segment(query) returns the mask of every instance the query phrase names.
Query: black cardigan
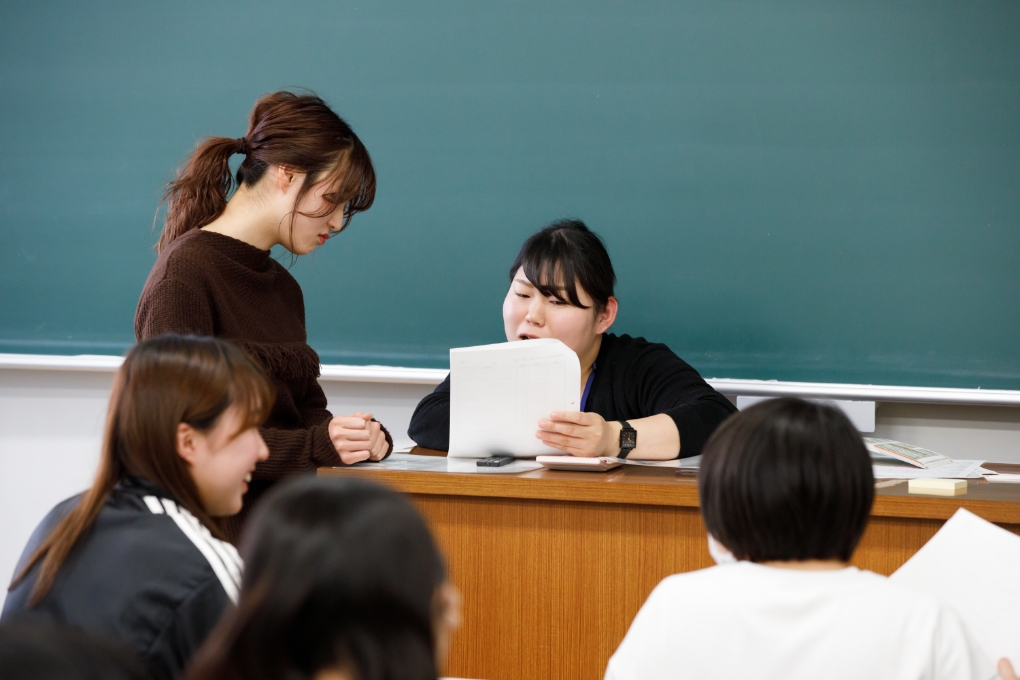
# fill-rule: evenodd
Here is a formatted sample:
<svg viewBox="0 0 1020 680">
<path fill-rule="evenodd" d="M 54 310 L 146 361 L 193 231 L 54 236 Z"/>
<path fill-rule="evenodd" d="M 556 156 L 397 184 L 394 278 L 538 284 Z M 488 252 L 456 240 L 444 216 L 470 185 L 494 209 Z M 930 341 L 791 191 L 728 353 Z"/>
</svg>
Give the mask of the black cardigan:
<svg viewBox="0 0 1020 680">
<path fill-rule="evenodd" d="M 681 456 L 686 457 L 698 455 L 710 435 L 723 420 L 736 410 L 731 402 L 708 385 L 692 367 L 677 356 L 664 344 L 649 343 L 644 339 L 605 333 L 595 365 L 595 373 L 584 411 L 597 413 L 608 421 L 637 419 L 663 413 L 674 419 L 680 436 Z M 420 447 L 441 450 L 449 450 L 450 380 L 449 376 L 419 403 L 411 419 L 408 434 Z"/>
</svg>

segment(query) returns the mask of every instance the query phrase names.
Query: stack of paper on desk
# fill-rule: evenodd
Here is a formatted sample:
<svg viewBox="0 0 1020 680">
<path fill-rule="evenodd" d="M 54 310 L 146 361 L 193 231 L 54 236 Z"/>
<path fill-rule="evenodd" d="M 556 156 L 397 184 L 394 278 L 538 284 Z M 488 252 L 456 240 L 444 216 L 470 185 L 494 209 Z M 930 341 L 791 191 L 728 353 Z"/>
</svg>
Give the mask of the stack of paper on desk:
<svg viewBox="0 0 1020 680">
<path fill-rule="evenodd" d="M 372 461 L 361 462 L 353 465 L 354 468 L 400 471 L 484 474 L 512 474 L 530 471 L 543 468 L 539 463 L 529 460 L 518 460 L 501 467 L 479 467 L 475 459 L 453 459 L 443 456 L 429 456 L 401 453 L 394 453 L 385 460 L 376 462 Z"/>
<path fill-rule="evenodd" d="M 1004 657 L 1009 657 L 1015 668 L 1020 668 L 1020 580 L 1016 576 L 1020 561 L 1020 537 L 978 517 L 964 509 L 959 509 L 923 547 L 889 578 L 902 586 L 924 591 L 948 604 L 961 616 L 993 663 Z"/>
<path fill-rule="evenodd" d="M 961 479 L 982 477 L 982 460 L 953 460 L 946 456 L 921 447 L 889 439 L 864 438 L 864 443 L 872 456 L 873 470 L 875 479 L 905 479 L 928 478 Z"/>
<path fill-rule="evenodd" d="M 929 478 L 954 479 L 977 479 L 982 478 L 981 465 L 985 462 L 981 460 L 957 460 L 933 469 L 924 469 L 902 464 L 881 464 L 885 462 L 873 458 L 873 474 L 876 479 L 906 479 Z"/>
<path fill-rule="evenodd" d="M 949 464 L 954 462 L 946 456 L 918 446 L 893 440 L 864 437 L 863 440 L 869 452 L 880 457 L 889 458 L 920 468 L 933 468 Z"/>
<path fill-rule="evenodd" d="M 450 423 L 450 443 L 449 456 L 478 458 L 496 454 L 506 454 L 523 457 L 564 453 L 544 445 L 536 436 L 539 420 L 547 418 L 551 411 L 578 411 L 580 406 L 580 365 L 576 353 L 557 339 L 537 339 L 450 350 L 451 374 Z"/>
</svg>

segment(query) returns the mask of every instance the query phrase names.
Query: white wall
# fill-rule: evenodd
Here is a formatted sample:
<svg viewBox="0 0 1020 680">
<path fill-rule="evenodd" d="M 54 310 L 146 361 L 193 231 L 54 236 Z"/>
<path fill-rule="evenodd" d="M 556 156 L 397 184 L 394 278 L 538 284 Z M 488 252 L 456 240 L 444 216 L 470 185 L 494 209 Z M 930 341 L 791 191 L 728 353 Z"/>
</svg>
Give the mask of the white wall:
<svg viewBox="0 0 1020 680">
<path fill-rule="evenodd" d="M 0 583 L 6 585 L 13 574 L 18 557 L 32 530 L 53 505 L 87 487 L 95 470 L 112 373 L 63 373 L 42 371 L 0 370 Z M 5 586 L 0 592 L 0 599 L 6 595 Z"/>
<path fill-rule="evenodd" d="M 7 583 L 31 531 L 54 504 L 88 487 L 94 473 L 113 370 L 97 372 L 62 370 L 0 368 L 0 582 Z M 877 407 L 875 436 L 892 438 L 922 445 L 955 458 L 980 458 L 990 461 L 1020 463 L 1020 407 L 954 405 L 880 402 Z M 334 415 L 362 410 L 373 413 L 391 431 L 397 447 L 410 446 L 405 430 L 416 403 L 434 387 L 426 383 L 379 382 L 323 379 L 322 384 Z"/>
<path fill-rule="evenodd" d="M 878 403 L 876 413 L 876 430 L 873 436 L 912 443 L 944 454 L 955 459 L 981 459 L 991 462 L 1020 463 L 1020 407 L 994 406 L 970 406 L 943 404 Z"/>
</svg>

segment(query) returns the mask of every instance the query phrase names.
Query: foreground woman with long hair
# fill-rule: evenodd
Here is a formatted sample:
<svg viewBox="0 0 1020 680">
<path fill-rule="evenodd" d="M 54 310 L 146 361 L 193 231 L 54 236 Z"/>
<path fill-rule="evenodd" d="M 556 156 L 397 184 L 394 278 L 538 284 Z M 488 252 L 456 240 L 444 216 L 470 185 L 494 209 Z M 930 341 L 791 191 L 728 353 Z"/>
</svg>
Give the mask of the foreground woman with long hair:
<svg viewBox="0 0 1020 680">
<path fill-rule="evenodd" d="M 258 430 L 274 400 L 272 390 L 261 370 L 239 348 L 212 338 L 165 336 L 143 342 L 130 351 L 117 374 L 111 396 L 98 472 L 91 489 L 56 506 L 37 528 L 26 547 L 4 606 L 2 620 L 31 619 L 72 625 L 128 643 L 144 658 L 156 678 L 176 678 L 217 622 L 229 601 L 236 601 L 242 565 L 235 549 L 224 541 L 216 519 L 238 513 L 255 464 L 269 454 Z"/>
</svg>

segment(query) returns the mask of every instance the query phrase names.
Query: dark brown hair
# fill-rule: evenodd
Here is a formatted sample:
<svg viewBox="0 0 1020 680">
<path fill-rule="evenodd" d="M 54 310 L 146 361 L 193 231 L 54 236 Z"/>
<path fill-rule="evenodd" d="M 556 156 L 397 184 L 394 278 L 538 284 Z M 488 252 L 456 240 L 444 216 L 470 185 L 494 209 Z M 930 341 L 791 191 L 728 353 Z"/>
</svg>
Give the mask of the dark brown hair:
<svg viewBox="0 0 1020 680">
<path fill-rule="evenodd" d="M 509 272 L 511 284 L 521 266 L 527 278 L 543 296 L 551 296 L 577 307 L 586 308 L 580 301 L 577 291 L 578 283 L 592 299 L 596 315 L 603 311 L 614 293 L 616 278 L 610 258 L 601 237 L 588 229 L 582 221 L 574 219 L 555 221 L 527 239 L 519 252 Z"/>
<path fill-rule="evenodd" d="M 208 137 L 203 139 L 164 189 L 163 198 L 166 205 L 165 224 L 156 248 L 159 253 L 184 232 L 207 225 L 223 213 L 230 193 L 236 185 L 254 186 L 262 177 L 270 165 L 284 166 L 307 175 L 296 199 L 291 221 L 302 198 L 320 180 L 330 183 L 331 189 L 324 197 L 328 205 L 322 213 L 307 216 L 316 217 L 328 214 L 339 205 L 345 205 L 344 228 L 355 213 L 367 210 L 374 201 L 376 186 L 374 167 L 367 150 L 350 126 L 313 93 L 299 94 L 287 91 L 281 91 L 260 97 L 250 114 L 248 131 L 243 138 Z M 246 155 L 234 178 L 230 173 L 229 158 L 236 153 Z"/>
<path fill-rule="evenodd" d="M 49 592 L 57 573 L 76 543 L 92 526 L 117 482 L 127 476 L 139 476 L 156 484 L 169 493 L 218 537 L 223 535 L 202 504 L 187 464 L 176 451 L 177 426 L 185 422 L 200 431 L 210 431 L 227 408 L 237 406 L 241 416 L 240 432 L 264 422 L 273 403 L 273 389 L 260 368 L 239 348 L 216 338 L 164 335 L 139 343 L 128 354 L 115 377 L 106 423 L 98 471 L 94 482 L 75 507 L 44 540 L 8 589 L 15 588 L 38 562 L 42 564 L 29 601 L 34 606 Z"/>
<path fill-rule="evenodd" d="M 256 510 L 240 547 L 245 567 L 238 605 L 224 616 L 197 656 L 187 680 L 273 680 L 279 678 L 311 678 L 320 670 L 343 667 L 359 680 L 437 680 L 435 651 L 436 593 L 446 578 L 442 557 L 423 518 L 401 494 L 364 480 L 305 477 L 286 481 L 271 491 Z"/>
<path fill-rule="evenodd" d="M 705 527 L 738 559 L 754 562 L 840 559 L 848 562 L 867 525 L 874 496 L 874 481 L 870 457 L 858 432 L 844 414 L 833 407 L 789 397 L 762 402 L 728 418 L 706 442 L 699 472 L 700 500 Z"/>
</svg>

